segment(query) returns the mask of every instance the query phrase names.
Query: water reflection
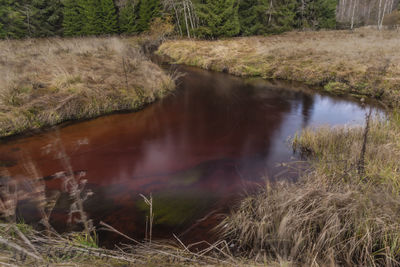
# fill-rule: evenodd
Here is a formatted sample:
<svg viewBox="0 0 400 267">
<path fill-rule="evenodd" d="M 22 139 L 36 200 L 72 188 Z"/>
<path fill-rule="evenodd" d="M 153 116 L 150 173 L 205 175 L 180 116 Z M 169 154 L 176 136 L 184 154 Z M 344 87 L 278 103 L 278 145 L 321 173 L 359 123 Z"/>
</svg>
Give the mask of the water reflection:
<svg viewBox="0 0 400 267">
<path fill-rule="evenodd" d="M 89 187 L 95 194 L 85 205 L 95 222 L 103 221 L 129 235 L 139 239 L 144 237 L 145 219 L 147 208 L 138 194 L 153 194 L 155 218 L 154 237 L 159 238 L 168 238 L 175 234 L 185 233 L 181 238 L 188 240 L 204 239 L 215 224 L 216 216 L 211 216 L 229 207 L 238 196 L 260 185 L 265 177 L 272 179 L 282 171 L 282 167 L 276 167 L 276 163 L 289 161 L 293 155 L 286 140 L 300 129 L 310 125 L 327 124 L 362 123 L 365 111 L 363 107 L 352 101 L 314 94 L 299 85 L 275 84 L 257 80 L 247 81 L 226 75 L 188 68 L 184 68 L 187 75 L 182 78 L 179 90 L 172 96 L 133 114 L 118 114 L 64 127 L 58 132 L 69 156 L 74 171 L 85 171 Z M 43 176 L 48 177 L 63 169 L 52 146 L 52 139 L 56 137 L 54 132 L 48 132 L 36 136 L 9 141 L 0 145 L 0 167 L 8 169 L 12 176 L 26 175 L 20 155 L 29 155 Z M 67 195 L 61 195 L 53 213 L 52 221 L 58 230 L 66 229 L 66 209 L 69 203 Z M 39 220 L 29 206 L 21 205 L 20 210 L 26 221 Z M 47 178 L 46 184 L 48 191 L 60 190 L 60 180 Z M 101 234 L 102 241 L 116 238 L 108 234 Z M 205 216 L 209 219 L 197 221 Z"/>
</svg>

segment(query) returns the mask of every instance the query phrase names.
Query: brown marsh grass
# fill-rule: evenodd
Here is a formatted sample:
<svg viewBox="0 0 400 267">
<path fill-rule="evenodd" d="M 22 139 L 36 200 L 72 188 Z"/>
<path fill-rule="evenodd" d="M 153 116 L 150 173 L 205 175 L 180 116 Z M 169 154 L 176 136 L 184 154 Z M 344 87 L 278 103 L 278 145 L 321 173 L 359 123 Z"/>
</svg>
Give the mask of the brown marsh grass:
<svg viewBox="0 0 400 267">
<path fill-rule="evenodd" d="M 294 184 L 280 183 L 269 185 L 258 194 L 249 197 L 242 201 L 237 209 L 223 221 L 219 227 L 223 235 L 236 250 L 236 254 L 256 259 L 285 260 L 297 265 L 310 266 L 398 266 L 400 262 L 400 164 L 400 116 L 395 112 L 389 120 L 375 119 L 370 122 L 366 145 L 365 155 L 362 151 L 366 130 L 361 127 L 348 127 L 307 129 L 293 139 L 293 147 L 309 160 L 313 169 Z M 360 157 L 364 157 L 365 171 L 359 172 Z"/>
<path fill-rule="evenodd" d="M 128 44 L 127 40 L 115 37 L 110 38 L 81 38 L 63 39 L 59 38 L 43 39 L 11 40 L 0 41 L 0 136 L 5 136 L 60 123 L 67 120 L 92 118 L 107 113 L 123 110 L 133 110 L 138 109 L 164 95 L 174 88 L 174 82 L 172 78 L 164 73 L 159 67 L 151 62 L 144 56 L 139 48 Z"/>
<path fill-rule="evenodd" d="M 353 31 L 288 32 L 280 35 L 263 37 L 252 37 L 236 38 L 213 41 L 189 40 L 179 40 L 167 41 L 160 46 L 158 53 L 168 56 L 176 63 L 191 65 L 207 69 L 226 72 L 239 76 L 256 76 L 266 78 L 290 80 L 304 82 L 308 84 L 321 86 L 324 90 L 339 94 L 350 94 L 360 97 L 365 96 L 382 100 L 389 105 L 397 105 L 400 101 L 400 54 L 398 48 L 400 41 L 400 31 L 379 31 L 372 29 L 358 29 Z"/>
</svg>

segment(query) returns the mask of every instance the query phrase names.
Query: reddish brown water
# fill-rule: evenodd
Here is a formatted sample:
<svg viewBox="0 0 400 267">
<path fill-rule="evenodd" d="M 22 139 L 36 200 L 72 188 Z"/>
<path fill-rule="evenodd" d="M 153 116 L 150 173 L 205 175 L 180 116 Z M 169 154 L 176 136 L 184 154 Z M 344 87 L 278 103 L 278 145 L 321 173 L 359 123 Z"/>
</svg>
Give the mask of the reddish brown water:
<svg viewBox="0 0 400 267">
<path fill-rule="evenodd" d="M 290 179 L 295 177 L 277 164 L 292 160 L 293 154 L 286 140 L 304 127 L 323 124 L 334 125 L 348 123 L 362 125 L 366 109 L 355 101 L 324 96 L 292 84 L 272 83 L 264 81 L 248 81 L 222 74 L 187 68 L 181 68 L 186 74 L 174 95 L 147 107 L 143 110 L 135 113 L 112 115 L 63 127 L 59 131 L 59 136 L 71 160 L 73 171 L 86 171 L 87 187 L 95 193 L 86 203 L 86 209 L 94 222 L 104 221 L 130 236 L 141 240 L 144 236 L 145 220 L 148 210 L 139 194 L 153 195 L 155 220 L 153 238 L 171 238 L 174 232 L 187 242 L 211 238 L 209 231 L 218 221 L 217 214 L 231 208 L 236 199 L 264 183 L 262 179 Z M 33 136 L 4 141 L 0 145 L 0 163 L 9 170 L 13 177 L 27 175 L 23 167 L 23 158 L 30 158 L 43 176 L 49 176 L 65 169 L 51 147 L 55 134 L 53 130 Z M 61 231 L 66 229 L 65 219 L 69 201 L 65 194 L 58 201 L 52 216 L 52 223 Z M 31 206 L 21 203 L 19 210 L 21 216 L 29 223 L 39 220 Z M 48 192 L 60 189 L 60 180 L 51 179 L 46 182 Z M 117 240 L 112 234 L 100 233 L 100 239 L 104 244 Z"/>
</svg>

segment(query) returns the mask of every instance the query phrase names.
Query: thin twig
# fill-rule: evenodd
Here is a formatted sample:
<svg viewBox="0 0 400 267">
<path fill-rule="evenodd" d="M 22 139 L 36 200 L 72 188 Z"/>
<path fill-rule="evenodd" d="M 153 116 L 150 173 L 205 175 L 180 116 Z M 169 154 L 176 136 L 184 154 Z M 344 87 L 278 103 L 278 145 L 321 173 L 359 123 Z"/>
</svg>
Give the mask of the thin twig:
<svg viewBox="0 0 400 267">
<path fill-rule="evenodd" d="M 358 172 L 360 175 L 364 175 L 365 173 L 365 157 L 366 151 L 367 141 L 370 125 L 370 120 L 372 112 L 372 108 L 370 108 L 368 114 L 366 114 L 366 124 L 365 129 L 363 135 L 363 141 L 361 150 L 360 157 L 358 164 Z"/>
</svg>

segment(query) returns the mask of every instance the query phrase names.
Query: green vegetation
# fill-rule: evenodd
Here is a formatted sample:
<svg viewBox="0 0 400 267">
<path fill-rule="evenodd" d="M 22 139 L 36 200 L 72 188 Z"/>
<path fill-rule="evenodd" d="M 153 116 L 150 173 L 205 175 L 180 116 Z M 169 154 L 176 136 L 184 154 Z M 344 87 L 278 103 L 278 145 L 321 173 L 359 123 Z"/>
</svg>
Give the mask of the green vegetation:
<svg viewBox="0 0 400 267">
<path fill-rule="evenodd" d="M 92 118 L 100 115 L 122 110 L 136 110 L 164 95 L 174 88 L 174 81 L 156 65 L 152 63 L 142 54 L 136 40 L 131 41 L 132 45 L 128 44 L 129 41 L 117 38 L 105 38 L 55 39 L 46 40 L 34 39 L 23 41 L 1 41 L 0 81 L 2 85 L 0 89 L 0 136 L 6 136 L 57 124 L 67 120 Z"/>
<path fill-rule="evenodd" d="M 63 17 L 63 21 L 64 35 L 67 36 L 72 36 L 81 34 L 84 23 L 84 21 L 82 9 L 78 1 L 76 0 L 67 0 L 64 2 Z"/>
<path fill-rule="evenodd" d="M 160 1 L 158 0 L 142 0 L 139 5 L 139 7 L 138 14 L 139 14 L 136 27 L 136 31 L 139 32 L 147 31 L 149 28 L 150 22 L 155 18 L 160 16 L 161 7 L 160 5 Z"/>
<path fill-rule="evenodd" d="M 18 1 L 6 0 L 0 0 L 0 38 L 11 38 L 34 37 L 52 36 L 61 34 L 62 12 L 62 6 L 60 0 L 52 0 L 46 1 L 42 0 L 32 1 L 26 1 L 22 0 Z"/>
<path fill-rule="evenodd" d="M 209 37 L 234 36 L 238 35 L 240 30 L 238 9 L 239 3 L 235 0 L 220 0 L 222 1 L 205 0 L 204 3 L 199 4 L 198 7 L 199 10 L 198 15 L 200 20 L 203 21 L 202 25 L 197 30 L 198 36 L 205 37 Z"/>
<path fill-rule="evenodd" d="M 84 35 L 92 35 L 111 34 L 118 33 L 118 22 L 116 8 L 112 0 L 99 0 L 101 1 L 91 0 L 84 1 L 76 0 L 67 0 L 64 4 L 64 18 L 63 27 L 65 36 Z"/>
<path fill-rule="evenodd" d="M 120 29 L 122 32 L 130 34 L 137 33 L 138 31 L 136 26 L 137 26 L 136 22 L 139 16 L 137 7 L 134 0 L 128 0 L 125 5 L 121 8 L 119 15 L 119 21 Z"/>
<path fill-rule="evenodd" d="M 165 20 L 172 18 L 177 34 L 208 38 L 229 37 L 241 35 L 249 35 L 278 33 L 297 28 L 310 28 L 314 29 L 329 28 L 334 28 L 336 24 L 335 16 L 336 0 L 303 1 L 299 0 L 272 1 L 262 0 L 221 0 L 217 1 L 205 0 L 128 0 L 124 1 L 102 0 L 37 0 L 33 1 L 23 0 L 14 1 L 6 0 L 0 0 L 0 38 L 13 38 L 59 36 L 79 36 L 127 33 L 128 34 L 138 34 L 148 30 L 152 21 L 158 18 Z"/>
</svg>

